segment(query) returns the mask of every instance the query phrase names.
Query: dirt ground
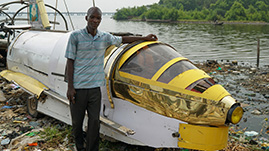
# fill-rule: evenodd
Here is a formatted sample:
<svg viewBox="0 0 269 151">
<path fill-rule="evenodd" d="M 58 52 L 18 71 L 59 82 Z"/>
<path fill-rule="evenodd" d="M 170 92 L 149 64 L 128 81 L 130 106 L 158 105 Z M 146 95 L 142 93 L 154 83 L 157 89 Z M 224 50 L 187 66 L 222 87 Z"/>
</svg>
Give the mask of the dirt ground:
<svg viewBox="0 0 269 151">
<path fill-rule="evenodd" d="M 228 151 L 241 151 L 264 150 L 269 150 L 269 126 L 268 122 L 269 108 L 269 66 L 265 66 L 258 68 L 243 64 L 236 61 L 222 61 L 208 60 L 208 61 L 196 63 L 197 67 L 204 70 L 207 73 L 218 83 L 225 87 L 230 94 L 240 102 L 244 110 L 244 114 L 243 118 L 239 124 L 230 126 L 228 146 L 223 150 Z M 74 150 L 74 142 L 71 133 L 71 126 L 65 124 L 57 120 L 47 116 L 41 115 L 37 118 L 30 117 L 27 112 L 26 101 L 28 99 L 29 95 L 23 91 L 20 87 L 8 82 L 4 79 L 0 77 L 0 150 L 8 151 L 11 150 L 33 150 L 37 151 L 50 150 L 64 151 L 69 150 Z M 187 151 L 189 149 L 155 149 L 147 147 L 134 146 L 118 142 L 111 142 L 104 139 L 100 138 L 100 151 L 146 151 L 150 150 L 161 151 L 172 151 L 183 150 Z"/>
</svg>

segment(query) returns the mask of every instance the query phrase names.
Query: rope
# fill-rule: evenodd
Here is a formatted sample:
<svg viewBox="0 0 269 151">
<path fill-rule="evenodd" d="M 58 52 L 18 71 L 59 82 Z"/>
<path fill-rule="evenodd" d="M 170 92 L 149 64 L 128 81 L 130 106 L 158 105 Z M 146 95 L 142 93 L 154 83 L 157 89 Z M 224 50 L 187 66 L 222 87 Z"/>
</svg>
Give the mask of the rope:
<svg viewBox="0 0 269 151">
<path fill-rule="evenodd" d="M 55 10 L 54 19 L 54 24 L 53 28 L 55 31 L 56 18 L 57 12 Z M 57 9 L 58 4 L 58 0 L 56 0 L 55 8 Z"/>
<path fill-rule="evenodd" d="M 65 0 L 64 1 L 64 2 L 67 12 L 68 15 L 73 29 L 74 31 L 74 26 L 72 21 L 70 15 L 67 5 Z"/>
</svg>

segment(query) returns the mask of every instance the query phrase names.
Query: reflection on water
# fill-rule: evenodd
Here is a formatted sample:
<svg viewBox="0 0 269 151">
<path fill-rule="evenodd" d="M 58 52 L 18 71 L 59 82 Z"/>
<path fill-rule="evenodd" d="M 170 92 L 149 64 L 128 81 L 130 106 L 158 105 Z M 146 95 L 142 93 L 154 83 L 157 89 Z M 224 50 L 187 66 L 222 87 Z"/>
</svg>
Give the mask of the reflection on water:
<svg viewBox="0 0 269 151">
<path fill-rule="evenodd" d="M 197 60 L 202 61 L 210 59 L 222 60 L 236 60 L 255 64 L 257 59 L 257 38 L 260 38 L 260 64 L 265 65 L 269 65 L 269 25 L 247 25 L 235 24 L 231 25 L 225 24 L 221 26 L 217 26 L 209 24 L 181 24 L 159 23 L 136 22 L 130 21 L 116 21 L 110 18 L 112 16 L 103 16 L 103 19 L 99 29 L 106 31 L 117 32 L 130 32 L 145 35 L 152 33 L 156 34 L 160 41 L 170 44 L 174 47 L 184 56 L 193 61 Z M 78 16 L 72 16 L 71 15 L 75 29 L 82 28 L 86 26 L 85 16 Z M 64 26 L 61 20 L 56 20 L 62 24 L 55 29 L 63 28 Z M 53 15 L 49 15 L 50 20 L 54 19 Z M 69 21 L 69 29 L 73 29 L 72 28 Z"/>
</svg>

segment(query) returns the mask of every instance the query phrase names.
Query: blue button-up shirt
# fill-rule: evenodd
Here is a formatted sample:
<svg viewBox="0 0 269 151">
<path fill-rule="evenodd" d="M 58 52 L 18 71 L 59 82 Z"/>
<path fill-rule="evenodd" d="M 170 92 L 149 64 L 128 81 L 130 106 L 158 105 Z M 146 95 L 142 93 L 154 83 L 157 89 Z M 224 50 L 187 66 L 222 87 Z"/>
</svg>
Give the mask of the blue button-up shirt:
<svg viewBox="0 0 269 151">
<path fill-rule="evenodd" d="M 122 37 L 112 35 L 106 32 L 102 32 L 98 30 L 96 35 L 94 37 L 88 33 L 86 28 L 74 31 L 73 31 L 70 36 L 65 55 L 65 57 L 74 60 L 74 88 L 76 89 L 93 88 L 97 87 L 104 86 L 105 82 L 105 75 L 103 67 L 104 63 L 104 54 L 107 47 L 111 45 L 115 45 L 119 46 L 122 42 Z"/>
</svg>

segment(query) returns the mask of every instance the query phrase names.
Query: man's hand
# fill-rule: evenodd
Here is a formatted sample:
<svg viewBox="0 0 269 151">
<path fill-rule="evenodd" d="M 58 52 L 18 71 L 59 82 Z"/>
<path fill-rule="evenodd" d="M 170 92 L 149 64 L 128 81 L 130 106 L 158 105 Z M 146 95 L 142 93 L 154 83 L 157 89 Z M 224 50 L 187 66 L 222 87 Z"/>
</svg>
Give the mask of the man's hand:
<svg viewBox="0 0 269 151">
<path fill-rule="evenodd" d="M 154 41 L 158 40 L 157 36 L 153 34 L 150 34 L 146 36 L 145 39 L 145 40 L 150 41 Z"/>
<path fill-rule="evenodd" d="M 76 92 L 74 88 L 69 88 L 68 86 L 67 95 L 68 100 L 74 104 L 75 104 L 75 96 Z"/>
<path fill-rule="evenodd" d="M 66 67 L 67 71 L 67 77 L 68 85 L 67 96 L 68 100 L 74 104 L 75 102 L 75 96 L 76 92 L 73 85 L 73 81 L 74 65 L 74 60 L 70 59 L 67 59 Z"/>
<path fill-rule="evenodd" d="M 150 34 L 144 37 L 140 36 L 122 36 L 122 43 L 129 43 L 140 40 L 150 41 L 154 41 L 158 40 L 157 36 L 153 34 Z"/>
</svg>

